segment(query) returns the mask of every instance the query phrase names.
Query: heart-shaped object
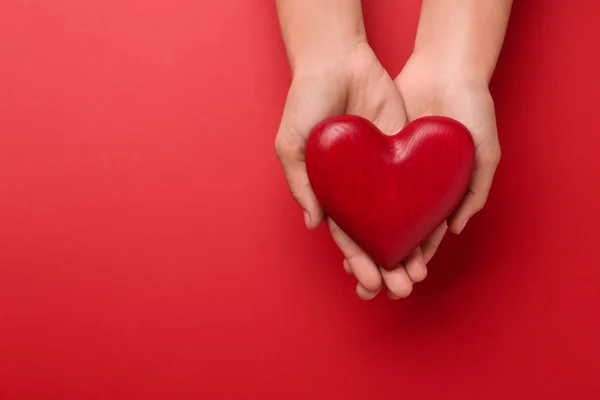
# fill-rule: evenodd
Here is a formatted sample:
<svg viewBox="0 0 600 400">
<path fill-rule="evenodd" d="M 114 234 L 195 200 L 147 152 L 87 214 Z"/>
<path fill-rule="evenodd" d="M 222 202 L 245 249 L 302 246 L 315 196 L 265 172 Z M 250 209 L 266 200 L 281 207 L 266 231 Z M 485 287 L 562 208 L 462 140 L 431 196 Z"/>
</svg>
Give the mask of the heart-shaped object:
<svg viewBox="0 0 600 400">
<path fill-rule="evenodd" d="M 305 155 L 306 166 L 310 184 L 322 207 L 332 220 L 368 254 L 377 264 L 386 269 L 393 269 L 430 235 L 452 212 L 460 202 L 469 184 L 474 166 L 474 144 L 468 129 L 456 120 L 447 117 L 429 116 L 414 120 L 395 135 L 385 135 L 369 121 L 359 116 L 343 115 L 324 120 L 312 130 L 308 140 Z"/>
</svg>

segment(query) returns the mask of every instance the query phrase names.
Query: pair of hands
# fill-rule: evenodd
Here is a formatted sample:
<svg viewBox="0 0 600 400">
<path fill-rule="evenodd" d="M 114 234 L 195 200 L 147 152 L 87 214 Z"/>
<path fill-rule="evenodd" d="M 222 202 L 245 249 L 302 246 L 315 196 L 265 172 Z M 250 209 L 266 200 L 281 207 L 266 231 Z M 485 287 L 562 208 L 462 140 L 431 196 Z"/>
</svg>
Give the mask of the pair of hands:
<svg viewBox="0 0 600 400">
<path fill-rule="evenodd" d="M 344 256 L 343 268 L 358 279 L 357 295 L 364 300 L 372 299 L 384 288 L 391 299 L 405 298 L 411 293 L 414 283 L 422 281 L 427 276 L 427 263 L 432 259 L 447 230 L 459 235 L 470 218 L 485 205 L 500 155 L 493 102 L 487 83 L 471 80 L 458 74 L 442 73 L 443 65 L 436 65 L 436 61 L 415 52 L 397 77 L 393 79 L 382 66 L 366 41 L 359 41 L 335 59 L 316 66 L 302 66 L 295 69 L 275 144 L 276 152 L 284 171 L 291 193 L 303 211 L 307 228 L 315 229 L 326 221 L 332 236 Z M 470 131 L 474 140 L 476 151 L 475 169 L 470 186 L 461 203 L 447 221 L 443 224 L 395 269 L 388 271 L 378 267 L 324 212 L 311 188 L 307 175 L 304 160 L 305 145 L 311 129 L 325 118 L 341 114 L 355 114 L 370 120 L 385 134 L 395 134 L 413 119 L 428 115 L 440 115 L 453 118 L 463 123 Z"/>
</svg>

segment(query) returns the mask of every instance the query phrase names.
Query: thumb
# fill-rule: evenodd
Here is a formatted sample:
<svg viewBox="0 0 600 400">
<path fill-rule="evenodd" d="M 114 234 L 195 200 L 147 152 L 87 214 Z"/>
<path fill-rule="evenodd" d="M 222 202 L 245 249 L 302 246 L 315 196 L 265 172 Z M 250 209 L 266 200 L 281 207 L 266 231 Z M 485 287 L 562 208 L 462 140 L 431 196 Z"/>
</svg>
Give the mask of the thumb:
<svg viewBox="0 0 600 400">
<path fill-rule="evenodd" d="M 475 168 L 470 185 L 463 199 L 449 220 L 449 227 L 452 232 L 456 234 L 460 234 L 471 217 L 482 209 L 486 203 L 495 173 L 497 167 L 500 160 L 500 151 L 499 146 L 493 146 L 488 150 L 478 150 L 476 155 Z"/>
<path fill-rule="evenodd" d="M 304 160 L 304 151 L 305 143 L 296 135 L 291 135 L 284 131 L 280 131 L 275 142 L 275 148 L 291 193 L 293 197 L 303 211 L 306 228 L 315 229 L 320 226 L 324 219 L 324 213 L 310 185 Z"/>
<path fill-rule="evenodd" d="M 324 220 L 324 213 L 311 187 L 305 166 L 305 148 L 311 129 L 324 119 L 344 112 L 344 89 L 331 80 L 325 81 L 312 77 L 296 78 L 290 88 L 279 129 L 275 142 L 275 150 L 282 167 L 292 195 L 303 211 L 306 226 L 310 229 L 314 229 L 320 226 Z"/>
<path fill-rule="evenodd" d="M 379 129 L 385 134 L 390 135 L 398 133 L 408 122 L 404 102 L 399 90 L 394 84 L 394 82 L 387 74 L 378 84 L 377 84 L 367 90 L 362 96 L 366 97 L 360 101 L 351 101 L 349 113 L 361 116 L 369 120 Z"/>
</svg>

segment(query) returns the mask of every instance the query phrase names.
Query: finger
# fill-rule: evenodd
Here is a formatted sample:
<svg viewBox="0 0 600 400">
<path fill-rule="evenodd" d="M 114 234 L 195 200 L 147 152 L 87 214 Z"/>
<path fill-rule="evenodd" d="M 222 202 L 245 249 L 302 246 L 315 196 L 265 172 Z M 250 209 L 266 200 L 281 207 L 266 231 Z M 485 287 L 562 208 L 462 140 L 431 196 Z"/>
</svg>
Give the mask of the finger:
<svg viewBox="0 0 600 400">
<path fill-rule="evenodd" d="M 496 169 L 500 159 L 500 153 L 499 146 L 494 146 L 492 150 L 486 151 L 479 150 L 476 155 L 475 168 L 469 188 L 466 193 L 457 209 L 453 214 L 449 221 L 449 227 L 452 232 L 459 235 L 464 229 L 469 219 L 478 212 L 485 206 L 492 183 Z"/>
<path fill-rule="evenodd" d="M 375 291 L 370 291 L 366 289 L 359 283 L 358 283 L 356 288 L 356 292 L 359 298 L 363 300 L 370 300 L 376 297 L 380 290 L 381 289 L 379 289 Z"/>
<path fill-rule="evenodd" d="M 291 194 L 303 211 L 305 224 L 310 229 L 314 229 L 320 226 L 324 218 L 324 213 L 310 185 L 304 161 L 304 144 L 299 136 L 279 132 L 275 142 L 276 152 L 282 166 Z"/>
<path fill-rule="evenodd" d="M 350 93 L 347 109 L 347 113 L 358 115 L 369 120 L 383 132 L 387 134 L 393 134 L 398 132 L 406 124 L 407 119 L 403 100 L 394 82 L 382 67 L 381 75 L 377 81 L 370 84 L 370 90 L 364 90 L 357 93 Z"/>
<path fill-rule="evenodd" d="M 444 221 L 426 240 L 426 241 L 421 244 L 421 249 L 423 253 L 425 263 L 428 264 L 433 257 L 440 245 L 442 240 L 448 229 L 447 221 Z"/>
<path fill-rule="evenodd" d="M 319 79 L 306 77 L 302 78 L 295 78 L 289 90 L 275 143 L 275 150 L 282 166 L 291 192 L 295 200 L 303 210 L 306 226 L 310 229 L 315 229 L 323 222 L 324 214 L 310 185 L 306 170 L 304 153 L 306 142 L 313 127 L 325 118 L 342 113 L 344 109 L 345 99 L 345 91 L 336 83 L 331 81 L 326 85 Z"/>
<path fill-rule="evenodd" d="M 384 283 L 388 290 L 393 295 L 399 298 L 406 298 L 412 292 L 413 284 L 404 266 L 402 265 L 390 271 L 380 268 L 380 272 Z"/>
<path fill-rule="evenodd" d="M 343 265 L 344 269 L 349 275 L 353 275 L 352 269 L 351 268 L 347 260 L 345 259 L 344 258 Z"/>
<path fill-rule="evenodd" d="M 375 264 L 360 247 L 341 230 L 338 225 L 329 218 L 326 219 L 333 239 L 342 252 L 346 259 L 352 273 L 363 287 L 368 291 L 374 292 L 380 289 L 382 285 L 381 276 L 377 267 Z"/>
<path fill-rule="evenodd" d="M 427 274 L 427 269 L 422 249 L 419 247 L 412 252 L 404 263 L 406 272 L 413 283 L 420 282 L 424 280 Z"/>
<path fill-rule="evenodd" d="M 364 300 L 370 300 L 377 296 L 381 288 L 381 285 L 377 290 L 373 291 L 370 291 L 366 289 L 359 283 L 357 285 L 356 292 L 359 298 L 363 299 Z M 352 269 L 351 269 L 350 265 L 347 260 L 344 260 L 343 265 L 345 270 L 348 274 L 353 275 Z"/>
</svg>

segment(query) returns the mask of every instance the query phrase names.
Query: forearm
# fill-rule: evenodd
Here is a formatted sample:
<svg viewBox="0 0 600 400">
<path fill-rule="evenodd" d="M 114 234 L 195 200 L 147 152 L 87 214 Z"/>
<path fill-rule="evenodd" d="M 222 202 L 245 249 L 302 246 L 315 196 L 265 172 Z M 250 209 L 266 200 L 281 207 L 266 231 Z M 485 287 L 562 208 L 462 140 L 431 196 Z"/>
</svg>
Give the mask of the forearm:
<svg viewBox="0 0 600 400">
<path fill-rule="evenodd" d="M 358 43 L 365 40 L 365 31 L 360 0 L 276 0 L 277 11 L 290 66 L 293 72 L 299 68 L 310 67 L 327 63 L 333 63 L 337 60 L 341 60 L 350 49 Z"/>
<path fill-rule="evenodd" d="M 487 82 L 491 79 L 503 42 L 513 0 L 423 0 L 415 47 L 415 54 L 419 54 L 431 59 L 443 70 L 439 73 L 451 75 L 461 74 L 465 79 L 477 80 Z"/>
</svg>

